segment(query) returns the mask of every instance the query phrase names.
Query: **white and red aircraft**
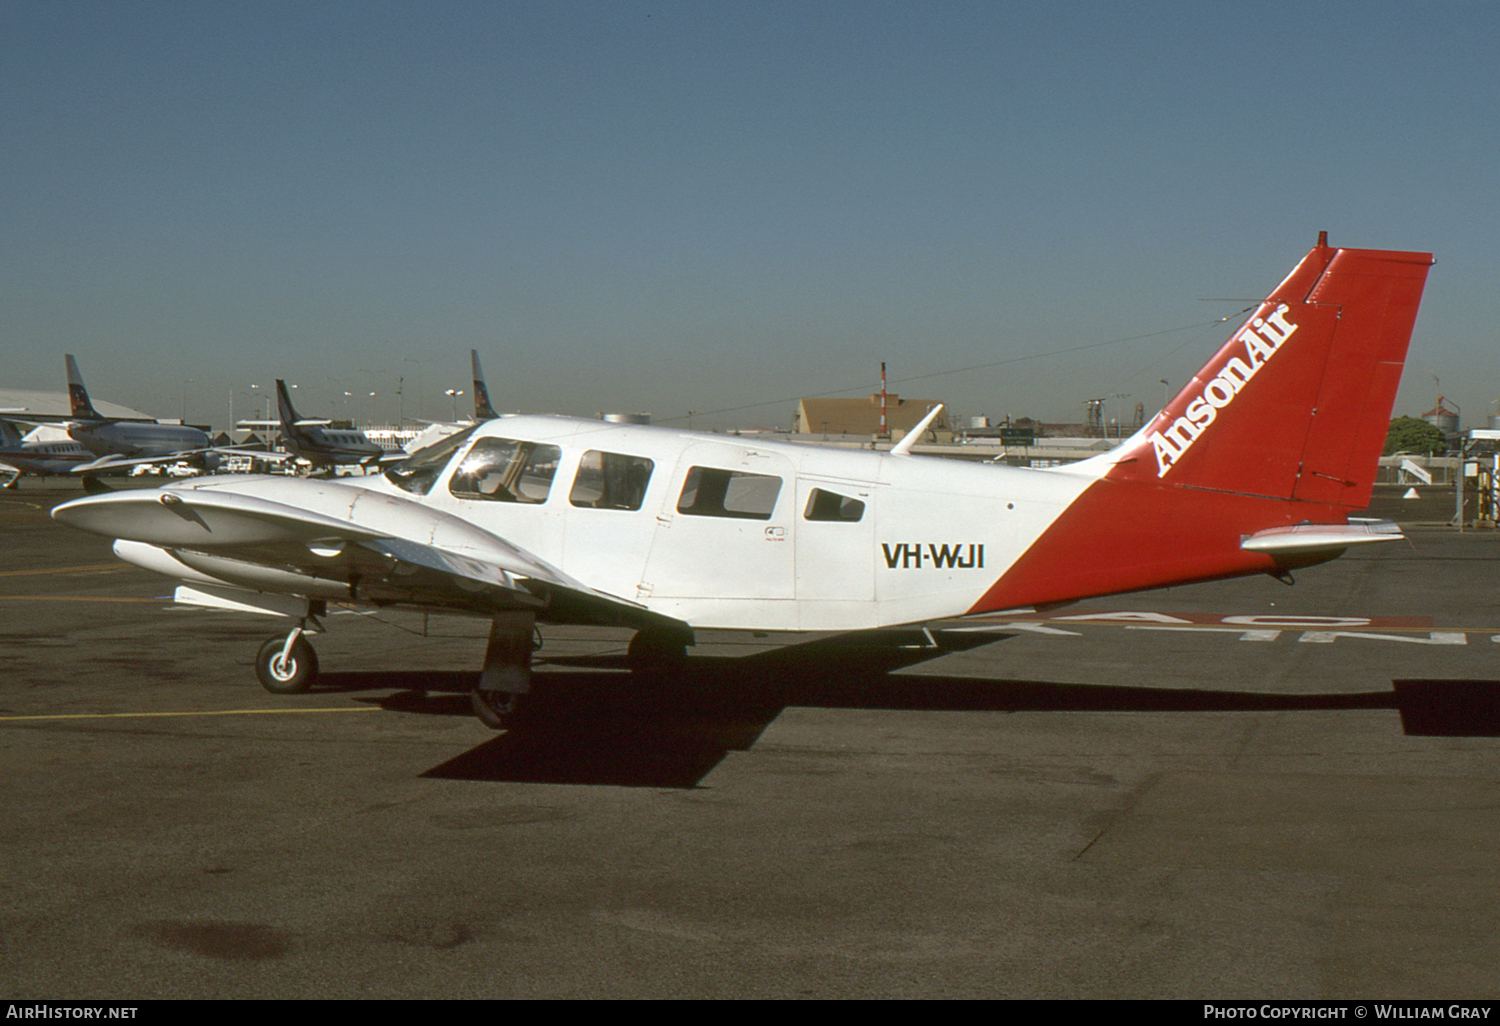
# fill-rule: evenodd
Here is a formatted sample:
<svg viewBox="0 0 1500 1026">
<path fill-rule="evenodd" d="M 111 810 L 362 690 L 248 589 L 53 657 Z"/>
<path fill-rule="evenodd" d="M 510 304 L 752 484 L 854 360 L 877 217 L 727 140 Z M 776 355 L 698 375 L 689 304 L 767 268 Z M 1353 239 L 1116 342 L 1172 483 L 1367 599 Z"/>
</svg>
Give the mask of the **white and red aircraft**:
<svg viewBox="0 0 1500 1026">
<path fill-rule="evenodd" d="M 1333 558 L 1352 546 L 1401 537 L 1396 526 L 1347 519 L 1366 506 L 1431 256 L 1423 253 L 1333 248 L 1320 241 L 1159 415 L 1119 448 L 1067 467 L 1025 469 L 914 456 L 905 440 L 888 453 L 842 450 L 550 416 L 519 416 L 489 421 L 452 435 L 378 476 L 330 480 L 216 476 L 74 500 L 53 510 L 59 521 L 112 537 L 120 558 L 179 579 L 177 602 L 295 617 L 299 625 L 262 646 L 256 666 L 263 685 L 278 693 L 306 689 L 317 671 L 307 638 L 328 604 L 413 607 L 486 617 L 492 621 L 485 665 L 472 694 L 476 714 L 491 727 L 513 723 L 529 689 L 533 632 L 537 623 L 604 624 L 634 628 L 632 664 L 649 666 L 681 660 L 697 629 L 848 631 L 1069 602 L 1080 598 L 1260 573 L 1276 575 Z"/>
</svg>

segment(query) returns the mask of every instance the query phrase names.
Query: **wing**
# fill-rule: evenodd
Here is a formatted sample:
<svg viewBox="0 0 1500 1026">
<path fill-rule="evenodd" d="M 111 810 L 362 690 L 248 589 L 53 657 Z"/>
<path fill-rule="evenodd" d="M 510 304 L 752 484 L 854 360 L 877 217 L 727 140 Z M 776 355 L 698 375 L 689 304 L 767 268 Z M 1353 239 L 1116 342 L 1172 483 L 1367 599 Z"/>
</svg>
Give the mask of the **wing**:
<svg viewBox="0 0 1500 1026">
<path fill-rule="evenodd" d="M 283 428 L 283 422 L 279 420 L 242 419 L 235 422 L 235 429 L 279 429 Z M 304 418 L 295 420 L 293 425 L 299 427 L 316 426 L 329 426 L 334 422 L 330 419 L 321 419 Z"/>
<path fill-rule="evenodd" d="M 231 485 L 196 486 L 187 484 L 152 490 L 118 491 L 74 501 L 55 508 L 53 517 L 70 525 L 147 547 L 152 553 L 138 557 L 130 547 L 116 546 L 119 554 L 149 568 L 197 582 L 349 602 L 409 606 L 483 615 L 511 609 L 532 609 L 540 619 L 640 627 L 674 622 L 636 603 L 593 589 L 525 550 L 458 517 L 402 499 L 336 483 L 296 479 L 251 479 Z"/>
<path fill-rule="evenodd" d="M 180 462 L 199 463 L 208 455 L 222 459 L 234 456 L 249 456 L 271 462 L 279 462 L 292 457 L 286 454 L 267 452 L 241 445 L 237 446 L 214 446 L 143 457 L 125 457 L 114 453 L 70 467 L 71 473 L 92 475 L 130 468 L 155 465 L 169 465 Z"/>
</svg>

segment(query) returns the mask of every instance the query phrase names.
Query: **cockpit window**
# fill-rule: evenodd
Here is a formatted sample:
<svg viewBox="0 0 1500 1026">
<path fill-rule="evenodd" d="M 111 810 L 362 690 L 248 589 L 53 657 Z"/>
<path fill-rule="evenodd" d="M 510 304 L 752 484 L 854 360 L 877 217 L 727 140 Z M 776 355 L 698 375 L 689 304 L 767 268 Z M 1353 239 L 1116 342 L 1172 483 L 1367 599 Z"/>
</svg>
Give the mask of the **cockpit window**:
<svg viewBox="0 0 1500 1026">
<path fill-rule="evenodd" d="M 456 451 L 468 442 L 475 429 L 471 426 L 419 450 L 390 468 L 385 474 L 386 478 L 399 487 L 414 494 L 424 495 L 428 493 Z"/>
<path fill-rule="evenodd" d="M 576 507 L 627 510 L 637 510 L 641 508 L 654 465 L 648 458 L 591 450 L 583 454 L 569 497 L 570 504 Z"/>
<path fill-rule="evenodd" d="M 560 456 L 560 449 L 553 445 L 500 438 L 480 438 L 464 456 L 450 479 L 449 490 L 456 498 L 536 504 L 546 501 Z"/>
</svg>

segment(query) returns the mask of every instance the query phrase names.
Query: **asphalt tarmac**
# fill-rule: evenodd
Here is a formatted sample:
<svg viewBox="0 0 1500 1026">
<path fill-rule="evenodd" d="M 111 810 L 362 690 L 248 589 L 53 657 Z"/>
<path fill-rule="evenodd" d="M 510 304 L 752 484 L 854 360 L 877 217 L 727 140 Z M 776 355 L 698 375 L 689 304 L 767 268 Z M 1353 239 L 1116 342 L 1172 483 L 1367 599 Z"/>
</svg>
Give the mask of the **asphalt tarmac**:
<svg viewBox="0 0 1500 1026">
<path fill-rule="evenodd" d="M 333 615 L 316 643 L 324 675 L 312 693 L 279 697 L 262 691 L 251 668 L 257 645 L 286 621 L 170 608 L 168 581 L 114 560 L 105 541 L 50 522 L 49 507 L 78 493 L 28 483 L 0 495 L 0 990 L 4 999 L 645 997 L 1320 998 L 1492 998 L 1500 988 L 1500 701 L 1499 536 L 1432 526 L 1298 574 L 1295 587 L 1265 577 L 1090 601 L 1039 618 L 943 624 L 933 650 L 917 632 L 807 639 L 726 634 L 705 637 L 681 682 L 646 688 L 623 673 L 623 632 L 549 628 L 536 672 L 547 710 L 527 732 L 491 733 L 472 718 L 464 691 L 483 658 L 485 624 L 451 617 Z M 1385 495 L 1397 519 L 1424 519 Z"/>
</svg>

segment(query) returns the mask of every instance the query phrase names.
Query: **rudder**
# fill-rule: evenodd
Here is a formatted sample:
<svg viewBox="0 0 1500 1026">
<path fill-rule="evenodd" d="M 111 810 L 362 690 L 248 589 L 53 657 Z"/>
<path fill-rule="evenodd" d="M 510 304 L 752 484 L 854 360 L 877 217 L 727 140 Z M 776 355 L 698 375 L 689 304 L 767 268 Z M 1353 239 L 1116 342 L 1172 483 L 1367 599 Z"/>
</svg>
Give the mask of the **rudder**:
<svg viewBox="0 0 1500 1026">
<path fill-rule="evenodd" d="M 493 408 L 490 402 L 487 387 L 476 350 L 471 349 L 472 375 L 472 381 L 475 409 L 475 421 L 482 422 L 495 419 L 499 416 Z"/>
<path fill-rule="evenodd" d="M 295 437 L 298 433 L 297 423 L 299 419 L 297 414 L 292 405 L 288 390 L 283 379 L 276 379 L 278 414 L 283 434 L 289 437 Z"/>
<path fill-rule="evenodd" d="M 94 408 L 91 403 L 75 358 L 72 354 L 65 354 L 65 360 L 71 413 L 74 418 L 86 420 L 100 420 L 104 419 Z"/>
</svg>

